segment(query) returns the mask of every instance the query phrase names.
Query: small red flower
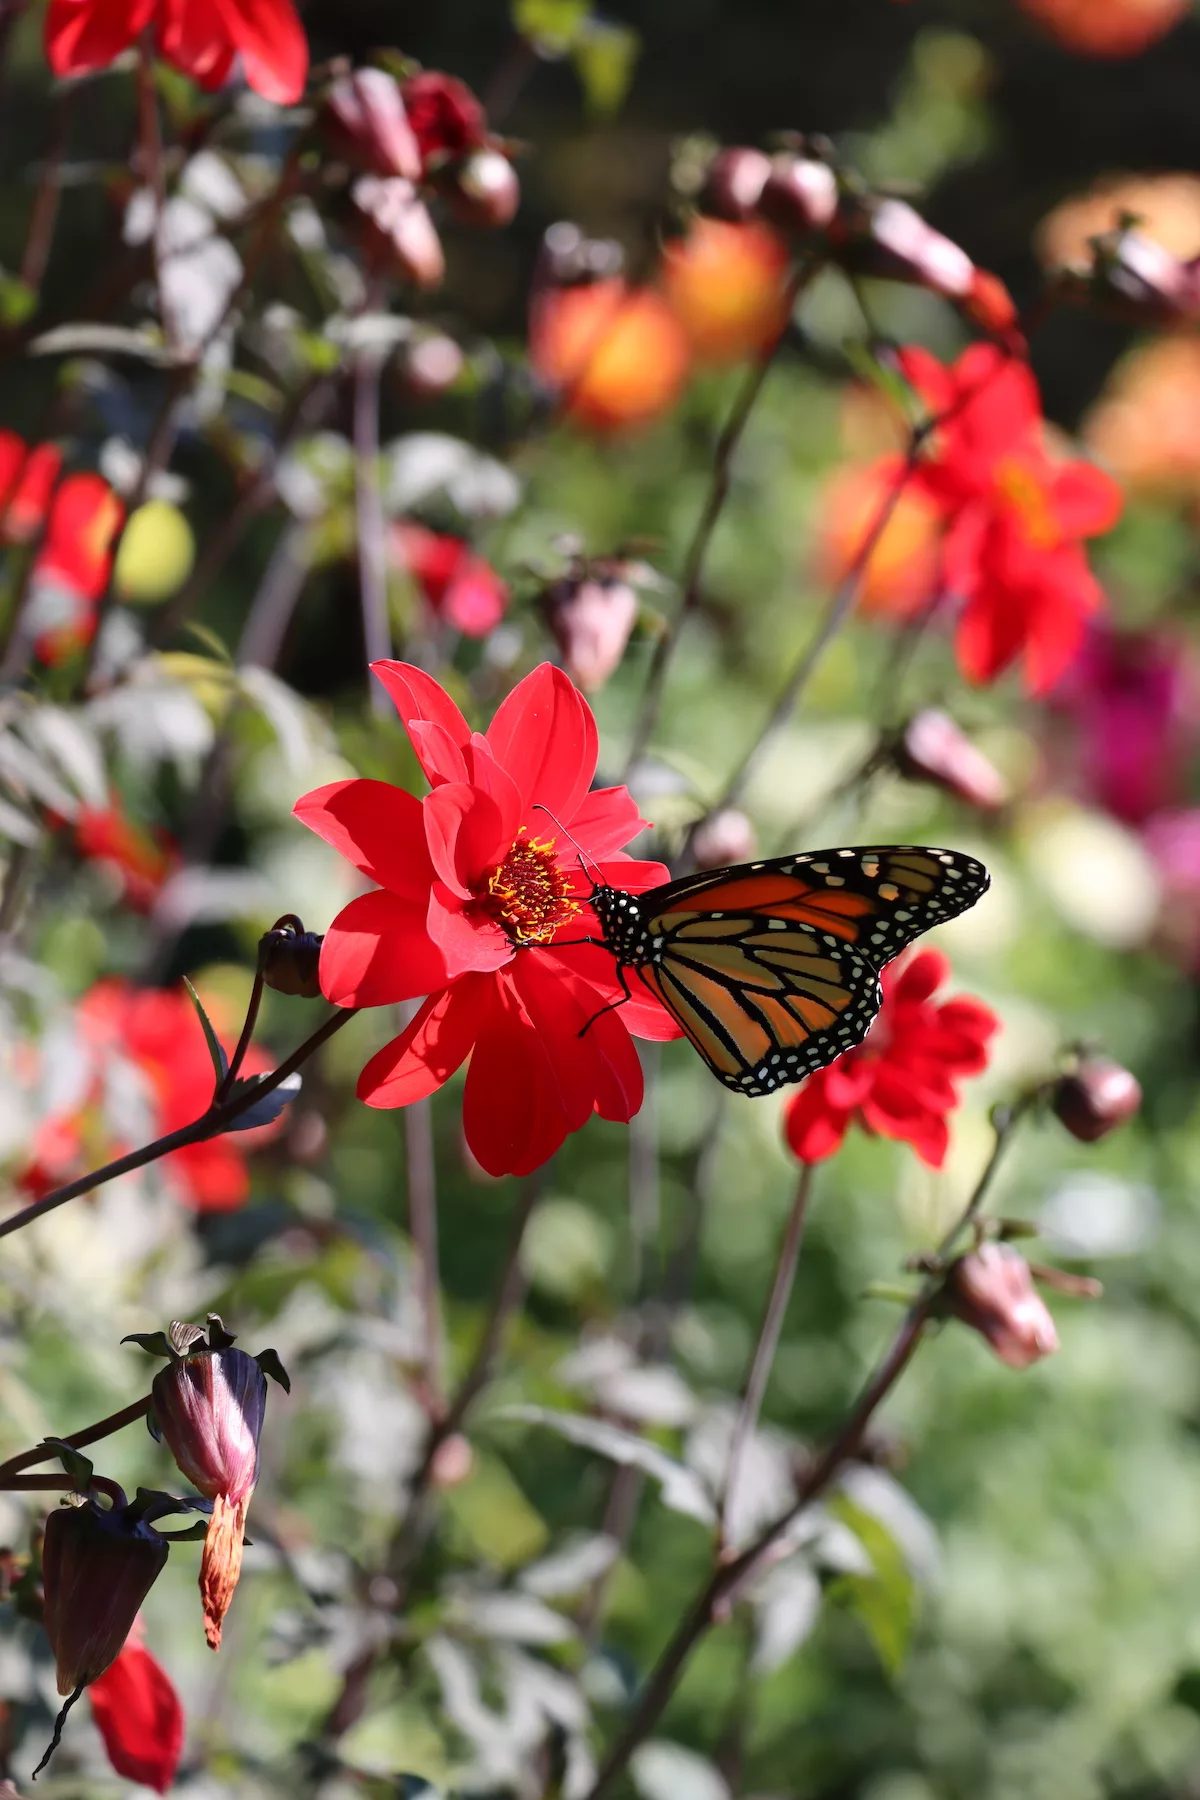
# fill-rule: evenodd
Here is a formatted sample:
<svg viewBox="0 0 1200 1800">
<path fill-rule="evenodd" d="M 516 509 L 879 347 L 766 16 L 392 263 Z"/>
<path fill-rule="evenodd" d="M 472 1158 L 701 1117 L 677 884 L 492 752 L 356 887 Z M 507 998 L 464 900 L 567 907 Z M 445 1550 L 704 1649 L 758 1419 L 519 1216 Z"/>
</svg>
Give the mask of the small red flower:
<svg viewBox="0 0 1200 1800">
<path fill-rule="evenodd" d="M 432 611 L 453 628 L 470 637 L 486 637 L 502 619 L 508 602 L 508 588 L 490 565 L 459 538 L 433 532 L 420 525 L 403 520 L 393 528 L 393 545 L 399 565 L 413 576 Z"/>
<path fill-rule="evenodd" d="M 975 683 L 989 682 L 1020 657 L 1029 692 L 1044 693 L 1059 679 L 1079 651 L 1087 620 L 1102 604 L 1101 590 L 1089 568 L 1081 540 L 1109 530 L 1121 512 L 1122 494 L 1113 480 L 1085 461 L 1055 462 L 1047 453 L 1037 385 L 1027 364 L 990 344 L 970 347 L 950 369 L 921 349 L 905 349 L 900 357 L 902 371 L 940 419 L 935 451 L 919 465 L 917 484 L 943 506 L 948 523 L 942 551 L 945 584 L 965 602 L 957 630 L 956 651 L 964 675 Z"/>
<path fill-rule="evenodd" d="M 51 497 L 61 469 L 62 455 L 55 445 L 45 444 L 29 449 L 20 437 L 4 429 L 0 434 L 0 542 L 26 542 L 34 538 L 45 522 Z"/>
<path fill-rule="evenodd" d="M 433 1093 L 472 1055 L 463 1102 L 466 1142 L 488 1174 L 527 1173 L 538 1167 L 593 1114 L 626 1122 L 642 1104 L 642 1073 L 629 1033 L 656 1039 L 679 1035 L 665 1012 L 645 994 L 608 1013 L 622 997 L 614 960 L 603 948 L 562 942 L 599 934 L 579 851 L 614 885 L 637 892 L 665 879 L 661 864 L 631 861 L 620 850 L 643 826 L 625 787 L 590 792 L 599 741 L 591 710 L 563 673 L 544 664 L 518 684 L 501 705 L 485 735 L 474 733 L 446 692 L 423 671 L 396 661 L 372 665 L 395 703 L 432 790 L 423 800 L 374 779 L 341 780 L 301 798 L 295 814 L 380 886 L 344 907 L 325 936 L 321 961 L 322 990 L 338 1006 L 378 1006 L 429 995 L 408 1028 L 373 1057 L 359 1078 L 358 1097 L 377 1107 L 400 1106 Z"/>
<path fill-rule="evenodd" d="M 135 43 L 143 31 L 153 27 L 160 54 L 176 68 L 210 90 L 223 86 L 239 59 L 248 85 L 268 100 L 291 105 L 304 93 L 308 70 L 308 44 L 292 0 L 51 0 L 45 27 L 46 53 L 57 76 L 81 75 L 104 68 Z"/>
<path fill-rule="evenodd" d="M 168 1675 L 143 1643 L 137 1623 L 117 1658 L 88 1690 L 93 1717 L 103 1739 L 110 1764 L 118 1774 L 165 1794 L 173 1783 L 182 1752 L 185 1724 L 182 1703 Z"/>
<path fill-rule="evenodd" d="M 36 655 L 52 667 L 88 644 L 96 632 L 97 604 L 108 588 L 116 540 L 125 516 L 123 504 L 100 475 L 85 472 L 68 475 L 53 492 L 35 564 L 31 597 Z"/>
<path fill-rule="evenodd" d="M 981 1001 L 961 995 L 936 1003 L 933 996 L 951 974 L 948 962 L 938 950 L 921 950 L 901 958 L 882 973 L 883 1005 L 862 1046 L 849 1051 L 804 1082 L 786 1109 L 785 1130 L 789 1146 L 801 1161 L 813 1163 L 837 1153 L 851 1124 L 857 1121 L 866 1131 L 909 1143 L 930 1167 L 941 1168 L 948 1146 L 947 1116 L 959 1104 L 956 1082 L 987 1067 L 987 1043 L 998 1028 L 998 1020 Z"/>
<path fill-rule="evenodd" d="M 409 124 L 418 141 L 425 173 L 487 144 L 489 135 L 483 107 L 471 90 L 461 80 L 437 71 L 425 71 L 402 83 L 401 94 Z"/>
<path fill-rule="evenodd" d="M 133 822 L 115 798 L 107 808 L 82 807 L 74 822 L 75 847 L 81 856 L 114 874 L 120 885 L 122 899 L 134 911 L 147 914 L 152 908 L 165 882 L 178 865 L 179 857 L 173 841 L 164 831 L 153 833 Z"/>
</svg>

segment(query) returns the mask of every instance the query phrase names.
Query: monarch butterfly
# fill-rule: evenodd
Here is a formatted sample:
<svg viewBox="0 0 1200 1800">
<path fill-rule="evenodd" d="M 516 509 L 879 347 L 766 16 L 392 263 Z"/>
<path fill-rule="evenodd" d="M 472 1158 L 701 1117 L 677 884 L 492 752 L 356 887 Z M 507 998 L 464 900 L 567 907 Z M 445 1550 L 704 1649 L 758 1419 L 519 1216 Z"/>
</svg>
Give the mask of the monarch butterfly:
<svg viewBox="0 0 1200 1800">
<path fill-rule="evenodd" d="M 630 972 L 664 1005 L 719 1080 L 735 1092 L 758 1097 L 805 1078 L 863 1040 L 880 1007 L 879 971 L 920 934 L 972 907 L 990 884 L 982 864 L 957 852 L 913 846 L 834 849 L 693 874 L 635 895 L 598 883 L 590 899 L 627 996 Z"/>
</svg>

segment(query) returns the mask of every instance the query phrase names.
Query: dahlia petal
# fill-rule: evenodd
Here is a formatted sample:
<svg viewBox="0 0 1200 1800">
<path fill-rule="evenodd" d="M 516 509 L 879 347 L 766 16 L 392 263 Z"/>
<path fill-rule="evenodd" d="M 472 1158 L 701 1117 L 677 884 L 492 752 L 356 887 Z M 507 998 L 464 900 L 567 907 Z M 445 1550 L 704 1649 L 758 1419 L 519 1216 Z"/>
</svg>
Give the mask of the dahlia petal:
<svg viewBox="0 0 1200 1800">
<path fill-rule="evenodd" d="M 294 815 L 335 849 L 364 875 L 402 898 L 423 901 L 434 874 L 427 843 L 422 802 L 404 790 L 378 780 L 353 778 L 328 784 L 301 797 L 293 809 Z"/>
<path fill-rule="evenodd" d="M 429 937 L 437 947 L 444 961 L 445 979 L 452 980 L 471 971 L 487 972 L 500 968 L 513 959 L 515 951 L 503 929 L 496 921 L 474 910 L 468 915 L 456 894 L 440 882 L 434 882 L 430 892 L 425 922 Z"/>
<path fill-rule="evenodd" d="M 957 1036 L 981 1048 L 999 1028 L 1000 1021 L 994 1012 L 982 1002 L 972 997 L 959 995 L 945 1002 L 939 1009 L 939 1025 L 952 1029 Z"/>
<path fill-rule="evenodd" d="M 307 38 L 291 0 L 207 0 L 227 37 L 241 57 L 247 84 L 264 98 L 281 105 L 293 105 L 302 97 L 307 80 L 309 57 Z"/>
<path fill-rule="evenodd" d="M 960 668 L 966 679 L 977 685 L 987 684 L 1002 673 L 1019 655 L 1025 642 L 1027 621 L 1024 607 L 1014 603 L 1014 598 L 989 585 L 972 598 L 962 612 L 955 636 L 955 653 Z"/>
<path fill-rule="evenodd" d="M 336 917 L 325 936 L 320 959 L 320 977 L 323 993 L 335 1005 L 360 1008 L 394 1004 L 440 990 L 450 978 L 446 957 L 426 928 L 426 905 L 380 890 L 354 898 Z"/>
<path fill-rule="evenodd" d="M 674 1018 L 641 981 L 635 970 L 627 973 L 630 998 L 624 1002 L 615 961 L 610 952 L 598 945 L 572 944 L 565 947 L 550 945 L 547 953 L 588 984 L 598 996 L 594 1011 L 617 1000 L 623 1000 L 619 1015 L 626 1028 L 633 1036 L 653 1041 L 671 1041 L 684 1035 Z"/>
<path fill-rule="evenodd" d="M 235 56 L 235 46 L 215 5 L 197 5 L 194 0 L 161 0 L 157 10 L 157 30 L 158 48 L 164 59 L 210 91 L 222 86 L 232 73 Z"/>
<path fill-rule="evenodd" d="M 850 1122 L 850 1114 L 832 1107 L 827 1101 L 822 1076 L 826 1071 L 809 1078 L 786 1108 L 784 1126 L 786 1139 L 795 1156 L 803 1162 L 814 1163 L 828 1159 L 840 1149 Z"/>
<path fill-rule="evenodd" d="M 1042 420 L 1040 398 L 1036 380 L 1027 362 L 994 344 L 980 343 L 970 346 L 959 358 L 953 369 L 959 410 L 952 424 L 991 463 L 1040 439 Z"/>
<path fill-rule="evenodd" d="M 1074 461 L 1056 469 L 1051 482 L 1051 503 L 1056 522 L 1064 537 L 1074 539 L 1087 538 L 1107 532 L 1115 525 L 1123 510 L 1124 494 L 1118 483 L 1100 469 L 1085 461 Z"/>
<path fill-rule="evenodd" d="M 649 823 L 640 817 L 639 808 L 627 789 L 622 786 L 591 791 L 586 794 L 567 823 L 573 835 L 590 856 L 599 859 L 625 847 Z"/>
<path fill-rule="evenodd" d="M 978 589 L 985 564 L 991 523 L 990 509 L 973 503 L 960 511 L 951 524 L 943 541 L 943 577 L 948 590 L 966 599 L 973 597 Z"/>
<path fill-rule="evenodd" d="M 1045 571 L 1048 583 L 1027 624 L 1022 665 L 1027 690 L 1034 695 L 1044 694 L 1056 685 L 1082 650 L 1087 618 L 1103 604 L 1102 590 L 1088 568 L 1084 552 L 1077 545 L 1063 545 Z"/>
<path fill-rule="evenodd" d="M 483 734 L 474 734 L 464 760 L 469 784 L 487 794 L 497 806 L 500 816 L 498 835 L 502 845 L 501 854 L 515 839 L 521 826 L 522 808 L 520 791 L 510 775 L 497 763 Z"/>
<path fill-rule="evenodd" d="M 530 1172 L 556 1151 L 572 1126 L 563 1113 L 547 1045 L 528 1018 L 507 973 L 491 979 L 479 1021 L 478 1036 L 463 1097 L 463 1126 L 467 1144 L 483 1168 L 494 1176 Z"/>
<path fill-rule="evenodd" d="M 95 4 L 95 0 L 51 0 L 45 27 L 45 49 L 51 68 L 58 77 L 85 74 L 105 67 L 134 43 L 153 17 L 156 0 L 110 0 L 103 6 Z"/>
<path fill-rule="evenodd" d="M 149 1651 L 130 1637 L 113 1664 L 87 1688 L 93 1717 L 101 1735 L 110 1764 L 119 1775 L 165 1794 L 173 1783 L 182 1752 L 185 1722 L 182 1705 L 170 1678 Z"/>
<path fill-rule="evenodd" d="M 948 960 L 941 952 L 934 949 L 924 949 L 914 953 L 906 960 L 893 966 L 884 979 L 885 991 L 891 1005 L 917 1005 L 929 1000 L 939 987 L 948 980 L 951 972 Z"/>
<path fill-rule="evenodd" d="M 6 511 L 9 499 L 26 464 L 28 452 L 24 441 L 15 433 L 7 429 L 0 428 L 0 514 Z"/>
<path fill-rule="evenodd" d="M 582 1123 L 594 1109 L 607 1118 L 626 1123 L 640 1107 L 644 1089 L 642 1068 L 621 1011 L 602 1011 L 603 1002 L 594 989 L 549 952 L 532 951 L 521 958 L 512 975 L 531 1021 L 545 1036 L 560 1084 L 563 1112 Z"/>
<path fill-rule="evenodd" d="M 469 975 L 433 995 L 421 1007 L 407 1029 L 373 1056 L 360 1074 L 356 1090 L 359 1098 L 377 1109 L 399 1107 L 432 1094 L 459 1068 L 472 1049 L 492 980 L 486 976 Z"/>
<path fill-rule="evenodd" d="M 435 871 L 448 888 L 463 900 L 470 898 L 478 881 L 503 858 L 513 840 L 505 831 L 500 808 L 488 793 L 464 783 L 446 783 L 436 788 L 423 802 L 427 843 Z"/>
<path fill-rule="evenodd" d="M 903 1114 L 889 1112 L 881 1108 L 867 1107 L 863 1109 L 863 1119 L 868 1129 L 895 1141 L 907 1142 L 928 1166 L 939 1170 L 943 1166 L 949 1143 L 949 1132 L 946 1120 L 942 1114 L 914 1105 L 911 1110 Z"/>
<path fill-rule="evenodd" d="M 444 769 L 440 760 L 445 753 L 447 740 L 431 738 L 428 747 L 418 740 L 411 727 L 415 721 L 440 727 L 451 745 L 461 751 L 470 743 L 471 732 L 461 712 L 443 688 L 420 668 L 402 662 L 388 660 L 372 663 L 372 672 L 388 692 L 410 737 L 414 750 L 431 785 L 447 780 L 462 781 L 463 769 L 461 762 Z"/>
<path fill-rule="evenodd" d="M 498 709 L 486 734 L 494 757 L 515 780 L 522 796 L 523 816 L 533 830 L 546 816 L 546 812 L 534 813 L 534 807 L 546 808 L 561 824 L 568 825 L 588 792 L 596 765 L 599 737 L 590 708 L 562 671 L 543 663 L 517 684 Z"/>
<path fill-rule="evenodd" d="M 906 346 L 899 351 L 897 361 L 903 377 L 917 392 L 935 414 L 945 411 L 953 403 L 956 393 L 952 372 L 930 352 L 918 346 Z"/>
</svg>

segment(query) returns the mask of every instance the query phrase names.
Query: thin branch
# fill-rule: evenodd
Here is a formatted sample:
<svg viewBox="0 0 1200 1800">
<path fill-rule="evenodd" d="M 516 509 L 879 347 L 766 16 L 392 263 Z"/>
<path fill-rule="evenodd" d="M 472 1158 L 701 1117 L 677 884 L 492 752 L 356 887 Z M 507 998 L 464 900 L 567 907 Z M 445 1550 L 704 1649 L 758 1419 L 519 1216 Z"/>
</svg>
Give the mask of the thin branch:
<svg viewBox="0 0 1200 1800">
<path fill-rule="evenodd" d="M 388 607 L 385 524 L 380 479 L 379 409 L 382 362 L 377 351 L 363 349 L 355 364 L 353 418 L 357 543 L 365 657 L 368 670 L 373 662 L 389 658 L 392 649 Z M 370 709 L 377 717 L 389 715 L 391 704 L 383 688 L 367 674 Z"/>
<path fill-rule="evenodd" d="M 416 1254 L 419 1305 L 421 1314 L 423 1379 L 430 1413 L 436 1420 L 442 1409 L 444 1397 L 443 1330 L 440 1296 L 436 1169 L 430 1101 L 422 1100 L 408 1104 L 403 1113 L 409 1230 Z"/>
<path fill-rule="evenodd" d="M 728 1543 L 744 1455 L 755 1431 L 795 1279 L 815 1167 L 807 1162 L 802 1167 L 781 1246 L 771 1293 L 766 1307 L 731 1440 L 721 1509 L 720 1542 Z"/>
<path fill-rule="evenodd" d="M 60 206 L 62 187 L 62 167 L 68 147 L 72 89 L 67 88 L 54 96 L 50 139 L 42 163 L 19 273 L 20 280 L 35 296 L 39 295 L 48 263 Z"/>
<path fill-rule="evenodd" d="M 148 1414 L 153 1398 L 148 1394 L 96 1423 L 64 1437 L 60 1442 L 82 1449 L 113 1434 Z M 0 1483 L 30 1467 L 52 1459 L 58 1454 L 57 1448 L 43 1443 L 4 1461 L 0 1466 Z"/>
<path fill-rule="evenodd" d="M 164 231 L 167 203 L 165 161 L 154 73 L 154 33 L 148 29 L 142 33 L 138 46 L 137 86 L 140 150 L 142 173 L 152 192 L 154 204 L 152 251 L 161 322 L 168 349 L 174 349 L 177 342 L 174 317 L 167 300 L 163 276 L 164 255 Z"/>
</svg>

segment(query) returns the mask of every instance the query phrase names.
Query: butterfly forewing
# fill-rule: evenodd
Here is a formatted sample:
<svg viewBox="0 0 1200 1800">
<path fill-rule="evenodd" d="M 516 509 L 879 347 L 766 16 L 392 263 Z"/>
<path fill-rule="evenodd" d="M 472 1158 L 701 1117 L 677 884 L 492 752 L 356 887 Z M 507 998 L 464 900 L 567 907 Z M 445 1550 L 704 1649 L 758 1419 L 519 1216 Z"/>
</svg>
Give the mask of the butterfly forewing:
<svg viewBox="0 0 1200 1800">
<path fill-rule="evenodd" d="M 620 895 L 612 905 L 597 904 L 610 949 L 666 1006 L 720 1080 L 737 1092 L 758 1096 L 803 1078 L 862 1041 L 879 1008 L 879 970 L 922 933 L 969 908 L 986 889 L 989 878 L 983 865 L 957 852 L 909 846 L 828 850 L 689 876 L 636 896 Z"/>
</svg>

